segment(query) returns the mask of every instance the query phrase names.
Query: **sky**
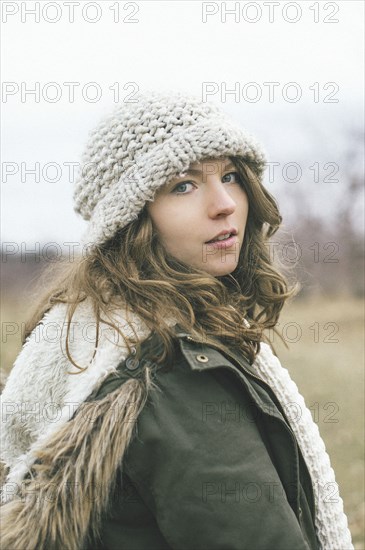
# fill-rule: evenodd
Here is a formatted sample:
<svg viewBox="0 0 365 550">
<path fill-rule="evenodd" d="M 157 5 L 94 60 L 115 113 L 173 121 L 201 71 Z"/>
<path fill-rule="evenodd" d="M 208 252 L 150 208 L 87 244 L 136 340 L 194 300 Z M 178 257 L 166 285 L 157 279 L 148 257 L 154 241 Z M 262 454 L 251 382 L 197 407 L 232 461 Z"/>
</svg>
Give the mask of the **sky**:
<svg viewBox="0 0 365 550">
<path fill-rule="evenodd" d="M 76 2 L 2 2 L 2 36 L 1 163 L 2 173 L 1 196 L 1 242 L 31 247 L 38 242 L 78 242 L 87 224 L 74 213 L 72 203 L 73 181 L 71 165 L 79 162 L 88 134 L 101 118 L 136 90 L 156 89 L 188 91 L 219 105 L 263 144 L 272 170 L 266 170 L 265 182 L 270 191 L 280 199 L 279 204 L 289 219 L 293 211 L 293 198 L 326 219 L 334 218 L 348 185 L 348 157 L 356 151 L 355 170 L 361 169 L 360 141 L 364 121 L 363 38 L 364 5 L 362 1 L 233 2 L 163 1 L 146 0 L 134 2 L 80 1 Z M 363 209 L 358 203 L 354 208 L 354 218 L 361 220 Z"/>
</svg>

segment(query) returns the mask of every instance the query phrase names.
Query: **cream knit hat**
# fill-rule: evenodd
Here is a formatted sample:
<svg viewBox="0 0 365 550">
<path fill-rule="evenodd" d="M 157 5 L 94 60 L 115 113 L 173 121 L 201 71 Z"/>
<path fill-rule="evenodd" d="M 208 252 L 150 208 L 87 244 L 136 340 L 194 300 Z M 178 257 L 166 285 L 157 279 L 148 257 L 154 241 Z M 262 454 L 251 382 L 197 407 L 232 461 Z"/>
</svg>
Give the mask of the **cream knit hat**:
<svg viewBox="0 0 365 550">
<path fill-rule="evenodd" d="M 118 105 L 91 133 L 82 161 L 74 193 L 75 209 L 89 224 L 83 240 L 91 246 L 102 243 L 114 235 L 116 231 L 136 219 L 147 201 L 152 201 L 156 190 L 178 174 L 187 170 L 191 163 L 209 158 L 231 155 L 239 156 L 251 162 L 261 178 L 266 158 L 260 146 L 252 136 L 237 126 L 215 105 L 202 102 L 200 98 L 179 92 L 162 92 L 152 91 L 138 94 L 134 101 Z"/>
</svg>

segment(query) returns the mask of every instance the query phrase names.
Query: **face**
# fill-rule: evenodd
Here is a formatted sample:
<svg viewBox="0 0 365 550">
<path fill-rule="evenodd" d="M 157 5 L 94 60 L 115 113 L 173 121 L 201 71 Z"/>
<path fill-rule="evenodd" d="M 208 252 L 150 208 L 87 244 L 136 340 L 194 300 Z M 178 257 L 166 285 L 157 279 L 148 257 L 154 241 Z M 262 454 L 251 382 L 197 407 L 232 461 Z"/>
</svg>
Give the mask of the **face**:
<svg viewBox="0 0 365 550">
<path fill-rule="evenodd" d="M 147 209 L 161 241 L 167 251 L 177 259 L 214 276 L 222 276 L 230 273 L 236 268 L 244 237 L 248 213 L 248 199 L 246 193 L 240 183 L 237 170 L 228 158 L 205 160 L 191 164 L 188 171 L 182 176 L 176 177 L 157 191 L 154 201 L 147 203 Z"/>
</svg>

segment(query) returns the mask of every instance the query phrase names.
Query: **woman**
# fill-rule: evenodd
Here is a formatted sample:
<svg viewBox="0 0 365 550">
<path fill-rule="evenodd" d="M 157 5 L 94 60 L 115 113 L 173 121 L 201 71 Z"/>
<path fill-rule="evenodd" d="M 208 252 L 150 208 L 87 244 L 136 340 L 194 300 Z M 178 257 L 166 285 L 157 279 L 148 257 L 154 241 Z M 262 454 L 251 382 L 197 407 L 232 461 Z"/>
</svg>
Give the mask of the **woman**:
<svg viewBox="0 0 365 550">
<path fill-rule="evenodd" d="M 42 299 L 28 329 L 26 342 L 16 361 L 3 393 L 3 458 L 9 471 L 3 489 L 2 522 L 4 549 L 179 549 L 272 550 L 345 549 L 353 548 L 340 496 L 327 502 L 328 486 L 335 486 L 334 475 L 317 428 L 295 385 L 264 339 L 264 330 L 275 327 L 285 300 L 294 293 L 271 264 L 265 243 L 282 222 L 275 201 L 262 185 L 265 158 L 258 143 L 217 108 L 185 94 L 152 92 L 139 95 L 136 102 L 121 105 L 92 132 L 83 160 L 84 166 L 75 189 L 75 208 L 88 221 L 85 255 L 67 268 Z"/>
</svg>

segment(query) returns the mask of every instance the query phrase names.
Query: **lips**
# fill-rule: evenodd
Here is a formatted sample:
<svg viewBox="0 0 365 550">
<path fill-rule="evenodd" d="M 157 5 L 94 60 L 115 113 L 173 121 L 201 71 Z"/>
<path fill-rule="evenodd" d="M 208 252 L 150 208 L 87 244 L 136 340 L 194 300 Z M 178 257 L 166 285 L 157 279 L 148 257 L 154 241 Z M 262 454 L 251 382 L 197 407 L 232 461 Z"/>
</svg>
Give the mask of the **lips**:
<svg viewBox="0 0 365 550">
<path fill-rule="evenodd" d="M 231 237 L 237 235 L 237 230 L 234 228 L 228 228 L 230 229 L 223 230 L 210 240 L 205 243 L 208 244 L 222 241 L 226 240 Z"/>
</svg>

